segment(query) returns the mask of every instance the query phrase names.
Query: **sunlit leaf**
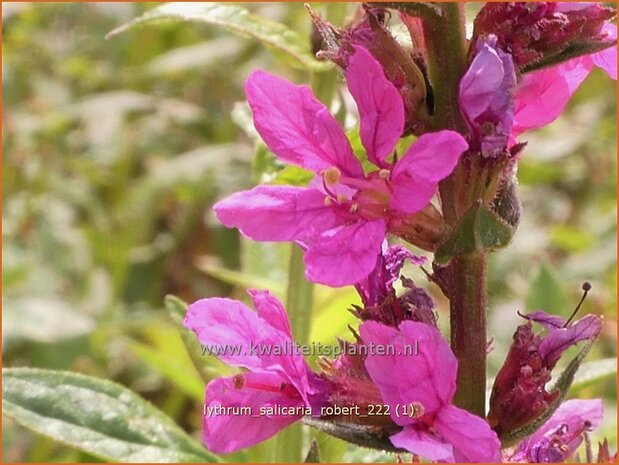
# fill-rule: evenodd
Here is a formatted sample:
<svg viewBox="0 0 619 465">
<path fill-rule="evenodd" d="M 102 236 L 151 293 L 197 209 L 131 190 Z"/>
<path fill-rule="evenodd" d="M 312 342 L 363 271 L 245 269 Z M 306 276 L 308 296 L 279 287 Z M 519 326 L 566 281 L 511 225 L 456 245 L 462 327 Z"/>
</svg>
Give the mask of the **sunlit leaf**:
<svg viewBox="0 0 619 465">
<path fill-rule="evenodd" d="M 284 295 L 284 289 L 282 284 L 268 280 L 260 276 L 227 269 L 214 264 L 207 260 L 198 260 L 198 268 L 205 273 L 226 283 L 245 288 L 252 288 L 269 290 L 279 296 Z"/>
<path fill-rule="evenodd" d="M 24 368 L 3 369 L 2 393 L 3 413 L 30 429 L 109 461 L 132 462 L 210 462 L 218 460 L 183 431 L 167 416 L 136 394 L 120 385 L 108 381 L 70 372 Z"/>
<path fill-rule="evenodd" d="M 186 394 L 199 401 L 203 401 L 204 391 L 204 385 L 200 377 L 192 365 L 187 366 L 187 364 L 180 362 L 177 357 L 170 356 L 161 350 L 158 350 L 148 345 L 134 341 L 130 341 L 128 345 L 131 350 L 146 363 Z"/>
<path fill-rule="evenodd" d="M 114 36 L 135 26 L 158 20 L 178 20 L 199 22 L 219 27 L 243 37 L 252 38 L 274 49 L 284 52 L 291 57 L 298 66 L 311 70 L 318 71 L 327 70 L 329 66 L 315 59 L 310 50 L 308 40 L 304 40 L 297 32 L 280 23 L 252 14 L 247 10 L 239 6 L 219 3 L 205 3 L 180 2 L 164 4 L 151 10 L 130 22 L 110 32 L 107 37 Z"/>
</svg>

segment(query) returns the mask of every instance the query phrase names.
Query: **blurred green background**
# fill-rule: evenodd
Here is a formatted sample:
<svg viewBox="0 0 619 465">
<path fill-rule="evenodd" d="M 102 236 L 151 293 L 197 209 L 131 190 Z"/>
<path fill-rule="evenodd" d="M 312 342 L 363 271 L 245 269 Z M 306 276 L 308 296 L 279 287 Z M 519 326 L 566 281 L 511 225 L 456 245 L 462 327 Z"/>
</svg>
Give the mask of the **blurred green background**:
<svg viewBox="0 0 619 465">
<path fill-rule="evenodd" d="M 230 296 L 244 299 L 246 287 L 268 288 L 281 297 L 285 293 L 290 245 L 256 244 L 240 239 L 237 232 L 220 227 L 209 210 L 216 199 L 274 177 L 281 168 L 259 147 L 249 124 L 241 85 L 250 71 L 260 67 L 299 82 L 309 82 L 309 72 L 290 67 L 288 61 L 257 43 L 205 25 L 167 22 L 136 28 L 105 41 L 106 33 L 154 6 L 150 4 L 108 3 L 3 3 L 3 174 L 3 366 L 28 366 L 75 371 L 121 383 L 155 404 L 194 436 L 200 437 L 203 382 L 186 351 L 180 330 L 163 307 L 165 294 L 175 294 L 187 301 L 210 296 Z M 584 311 L 605 315 L 604 332 L 587 360 L 611 359 L 616 353 L 616 86 L 602 73 L 596 70 L 578 92 L 564 115 L 555 123 L 526 137 L 530 141 L 518 169 L 524 211 L 521 226 L 511 247 L 492 256 L 490 271 L 490 335 L 495 339 L 489 361 L 491 375 L 499 369 L 519 319 L 515 312 L 540 308 L 567 316 L 579 300 L 581 283 L 586 279 L 594 285 Z M 98 459 L 26 430 L 3 417 L 3 461 L 94 461 Z M 346 325 L 355 321 L 345 308 L 358 301 L 352 288 L 334 290 L 318 286 L 314 291 L 310 339 L 333 344 L 336 336 L 347 336 Z M 616 450 L 616 381 L 612 375 L 599 384 L 580 383 L 573 395 L 604 398 L 606 410 L 603 428 L 594 437 L 607 436 Z M 301 3 L 244 4 L 245 8 L 287 25 L 309 41 L 310 23 Z M 319 435 L 318 443 L 325 460 L 362 461 L 396 460 Z M 404 272 L 437 297 L 441 326 L 448 326 L 447 303 L 417 269 Z M 270 460 L 272 442 L 232 456 L 231 460 Z M 214 360 L 203 359 L 203 377 L 208 379 L 230 371 Z"/>
</svg>

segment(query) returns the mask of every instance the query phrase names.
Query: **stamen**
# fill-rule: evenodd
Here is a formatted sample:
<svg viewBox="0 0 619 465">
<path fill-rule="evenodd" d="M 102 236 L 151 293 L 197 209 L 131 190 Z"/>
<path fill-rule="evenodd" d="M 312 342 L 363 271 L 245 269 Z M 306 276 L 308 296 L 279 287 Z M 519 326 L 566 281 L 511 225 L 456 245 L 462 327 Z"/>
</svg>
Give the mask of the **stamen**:
<svg viewBox="0 0 619 465">
<path fill-rule="evenodd" d="M 236 389 L 241 389 L 244 387 L 245 383 L 245 377 L 241 374 L 237 375 L 236 374 L 233 378 L 233 384 Z"/>
<path fill-rule="evenodd" d="M 333 199 L 330 197 L 325 197 L 324 200 L 324 205 L 328 207 L 333 205 Z"/>
<path fill-rule="evenodd" d="M 341 173 L 338 168 L 334 167 L 330 167 L 323 172 L 323 176 L 326 184 L 329 186 L 333 186 L 338 183 L 341 177 Z"/>
<path fill-rule="evenodd" d="M 337 202 L 339 203 L 343 203 L 347 200 L 345 196 L 345 195 L 340 193 L 340 194 L 337 195 Z"/>
<path fill-rule="evenodd" d="M 590 283 L 588 282 L 584 282 L 582 286 L 583 294 L 577 306 L 563 327 L 566 328 L 573 319 L 583 303 L 588 293 L 591 289 L 592 287 Z"/>
<path fill-rule="evenodd" d="M 411 402 L 409 405 L 410 410 L 409 415 L 410 418 L 414 418 L 415 419 L 420 418 L 424 415 L 425 411 L 424 405 L 419 402 Z"/>
<path fill-rule="evenodd" d="M 379 177 L 382 179 L 388 179 L 390 175 L 390 170 L 386 169 L 381 169 L 379 172 Z"/>
<path fill-rule="evenodd" d="M 355 202 L 350 207 L 349 212 L 353 214 L 358 212 L 359 208 L 359 204 Z"/>
</svg>

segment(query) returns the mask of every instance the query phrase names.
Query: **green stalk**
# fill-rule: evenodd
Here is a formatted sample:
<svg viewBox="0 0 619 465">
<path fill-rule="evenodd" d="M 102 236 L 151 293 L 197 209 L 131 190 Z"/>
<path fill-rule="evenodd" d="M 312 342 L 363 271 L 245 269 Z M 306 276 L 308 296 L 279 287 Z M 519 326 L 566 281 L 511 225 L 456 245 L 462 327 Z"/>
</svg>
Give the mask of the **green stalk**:
<svg viewBox="0 0 619 465">
<path fill-rule="evenodd" d="M 486 361 L 487 350 L 486 339 L 487 279 L 486 275 L 487 259 L 484 251 L 470 255 L 454 257 L 449 265 L 451 345 L 459 364 L 455 404 L 481 417 L 485 417 Z M 424 23 L 424 28 L 428 50 L 430 78 L 433 86 L 435 107 L 433 124 L 434 130 L 451 129 L 466 134 L 466 125 L 460 112 L 458 103 L 459 83 L 466 70 L 466 50 L 464 4 L 450 3 L 440 4 L 441 12 L 440 16 Z M 466 180 L 469 176 L 457 176 L 465 167 L 461 162 L 452 175 L 440 183 L 439 189 L 443 214 L 449 231 L 457 228 L 460 213 L 456 207 L 468 185 L 458 185 L 458 180 Z"/>
<path fill-rule="evenodd" d="M 286 308 L 290 318 L 292 331 L 295 341 L 302 345 L 308 343 L 311 324 L 311 313 L 313 301 L 313 291 L 314 285 L 305 279 L 304 273 L 303 250 L 295 244 L 291 244 L 291 251 L 289 263 L 287 292 L 286 293 Z M 299 463 L 304 459 L 303 450 L 304 438 L 305 434 L 303 425 L 297 423 L 287 428 L 278 434 L 275 443 L 275 462 Z"/>
<path fill-rule="evenodd" d="M 302 248 L 292 243 L 288 273 L 288 281 L 286 295 L 286 307 L 290 318 L 293 335 L 298 344 L 308 344 L 311 327 L 311 313 L 313 305 L 313 293 L 314 285 L 306 280 Z M 281 432 L 277 435 L 275 447 L 275 462 L 302 463 L 305 457 L 304 448 L 305 427 L 297 423 Z M 337 74 L 335 70 L 311 74 L 311 87 L 318 99 L 329 106 L 335 93 L 337 82 Z M 342 24 L 347 11 L 347 4 L 340 2 L 326 4 L 326 19 L 336 24 Z"/>
</svg>

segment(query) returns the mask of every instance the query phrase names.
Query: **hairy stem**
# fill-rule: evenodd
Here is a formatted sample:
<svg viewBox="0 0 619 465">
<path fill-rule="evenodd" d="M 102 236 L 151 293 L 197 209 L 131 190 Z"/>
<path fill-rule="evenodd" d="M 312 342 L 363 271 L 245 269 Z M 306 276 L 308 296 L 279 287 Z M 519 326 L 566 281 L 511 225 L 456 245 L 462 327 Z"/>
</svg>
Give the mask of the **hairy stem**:
<svg viewBox="0 0 619 465">
<path fill-rule="evenodd" d="M 454 257 L 449 265 L 449 285 L 451 336 L 452 349 L 459 362 L 456 398 L 456 405 L 485 418 L 486 361 L 486 313 L 487 301 L 486 278 L 486 253 L 480 252 L 472 255 Z M 466 58 L 467 44 L 465 36 L 464 3 L 440 3 L 440 16 L 424 23 L 424 32 L 428 50 L 430 79 L 433 87 L 434 101 L 433 129 L 451 129 L 465 134 L 467 129 L 459 108 L 458 96 L 460 80 L 466 70 Z M 439 184 L 442 211 L 448 231 L 455 229 L 459 221 L 458 201 L 464 190 L 475 186 L 460 185 L 459 180 L 466 180 L 469 176 L 458 176 L 459 171 L 467 169 L 461 160 L 452 175 Z"/>
<path fill-rule="evenodd" d="M 453 258 L 451 264 L 453 276 L 450 303 L 451 347 L 459 362 L 455 403 L 459 406 L 481 417 L 485 417 L 486 367 L 487 344 L 486 333 L 486 316 L 487 300 L 486 277 L 486 257 L 484 253 Z"/>
</svg>

